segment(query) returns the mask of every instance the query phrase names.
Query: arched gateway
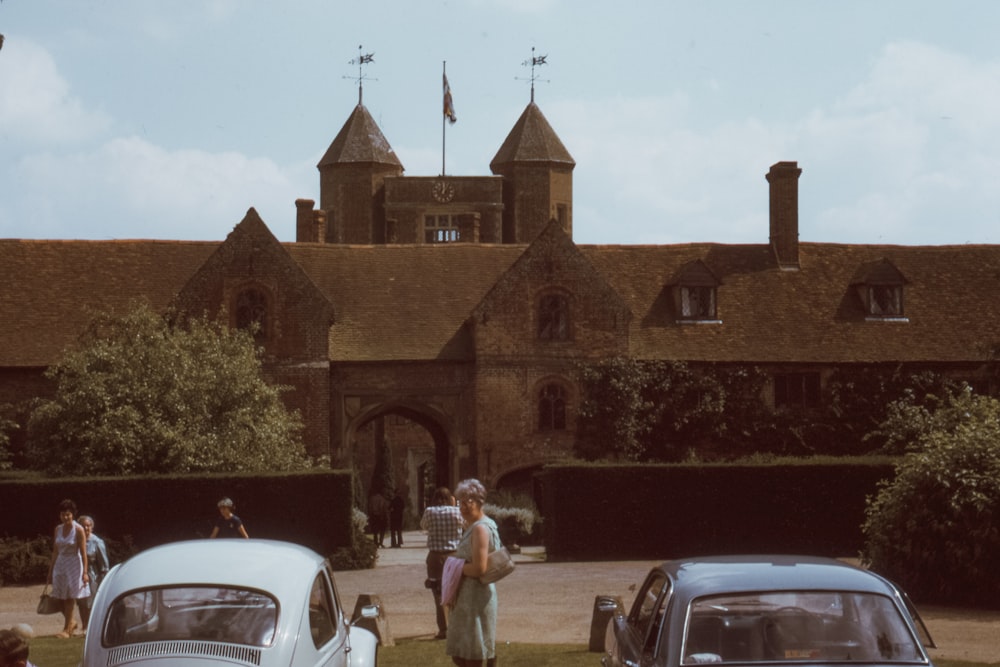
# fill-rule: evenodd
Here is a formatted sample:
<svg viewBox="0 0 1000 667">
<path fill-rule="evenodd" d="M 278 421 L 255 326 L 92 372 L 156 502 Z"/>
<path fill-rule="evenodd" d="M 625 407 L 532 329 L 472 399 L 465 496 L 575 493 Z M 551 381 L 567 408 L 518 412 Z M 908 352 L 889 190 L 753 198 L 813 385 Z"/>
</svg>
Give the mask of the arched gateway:
<svg viewBox="0 0 1000 667">
<path fill-rule="evenodd" d="M 460 436 L 454 419 L 438 406 L 417 400 L 388 397 L 367 397 L 363 405 L 359 401 L 346 400 L 338 457 L 343 465 L 354 466 L 366 495 L 371 491 L 372 479 L 379 457 L 387 454 L 390 459 L 396 489 L 404 494 L 412 507 L 421 509 L 436 486 L 454 487 L 457 467 L 455 443 L 460 442 Z"/>
</svg>

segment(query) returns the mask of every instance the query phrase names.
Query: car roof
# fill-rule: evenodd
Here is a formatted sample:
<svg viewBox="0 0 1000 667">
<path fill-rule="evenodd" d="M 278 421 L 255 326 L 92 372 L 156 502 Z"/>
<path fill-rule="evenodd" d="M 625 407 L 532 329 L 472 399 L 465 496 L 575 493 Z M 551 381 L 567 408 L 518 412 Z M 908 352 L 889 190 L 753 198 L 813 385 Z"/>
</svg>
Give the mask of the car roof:
<svg viewBox="0 0 1000 667">
<path fill-rule="evenodd" d="M 275 594 L 279 600 L 297 599 L 312 582 L 315 573 L 324 561 L 323 557 L 306 547 L 288 542 L 254 539 L 203 539 L 166 544 L 140 552 L 118 566 L 103 584 L 114 587 L 108 592 L 115 596 L 130 590 L 179 584 L 188 585 L 220 585 L 256 588 Z"/>
<path fill-rule="evenodd" d="M 771 590 L 845 590 L 893 595 L 897 593 L 895 587 L 881 576 L 835 559 L 809 556 L 777 555 L 733 555 L 681 559 L 666 561 L 657 568 L 667 574 L 673 582 L 675 592 L 689 599 L 709 594 Z"/>
</svg>

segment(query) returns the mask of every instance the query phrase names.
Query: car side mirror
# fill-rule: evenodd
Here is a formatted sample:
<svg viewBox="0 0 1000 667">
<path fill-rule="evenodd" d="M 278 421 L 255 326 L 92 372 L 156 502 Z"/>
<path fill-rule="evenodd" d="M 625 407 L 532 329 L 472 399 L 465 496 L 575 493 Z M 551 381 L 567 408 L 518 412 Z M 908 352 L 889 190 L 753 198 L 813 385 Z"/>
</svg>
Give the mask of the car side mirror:
<svg viewBox="0 0 1000 667">
<path fill-rule="evenodd" d="M 366 605 L 361 607 L 359 617 L 354 621 L 355 623 L 359 620 L 364 619 L 374 619 L 380 617 L 380 608 L 376 605 Z"/>
</svg>

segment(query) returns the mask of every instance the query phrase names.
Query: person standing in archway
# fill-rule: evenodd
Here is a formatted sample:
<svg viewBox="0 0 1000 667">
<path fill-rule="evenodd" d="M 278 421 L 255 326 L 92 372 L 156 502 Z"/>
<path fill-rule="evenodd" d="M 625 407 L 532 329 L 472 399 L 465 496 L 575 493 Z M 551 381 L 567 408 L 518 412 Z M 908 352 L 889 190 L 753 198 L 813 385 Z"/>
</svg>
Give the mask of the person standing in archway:
<svg viewBox="0 0 1000 667">
<path fill-rule="evenodd" d="M 389 504 L 390 539 L 392 548 L 399 548 L 403 546 L 402 531 L 405 506 L 405 501 L 400 491 L 397 490 Z"/>
</svg>

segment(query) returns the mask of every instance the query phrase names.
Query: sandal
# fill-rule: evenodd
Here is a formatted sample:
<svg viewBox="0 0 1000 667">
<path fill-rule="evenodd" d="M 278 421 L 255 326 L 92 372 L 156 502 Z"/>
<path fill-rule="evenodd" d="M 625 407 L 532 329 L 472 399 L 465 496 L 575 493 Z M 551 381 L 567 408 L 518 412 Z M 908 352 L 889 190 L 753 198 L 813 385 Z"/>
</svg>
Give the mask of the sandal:
<svg viewBox="0 0 1000 667">
<path fill-rule="evenodd" d="M 66 639 L 70 638 L 71 634 L 68 632 L 64 630 L 56 634 L 55 637 L 61 639 Z"/>
</svg>

